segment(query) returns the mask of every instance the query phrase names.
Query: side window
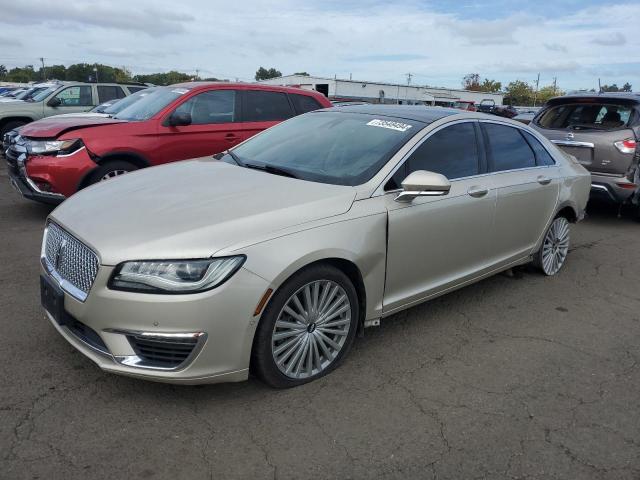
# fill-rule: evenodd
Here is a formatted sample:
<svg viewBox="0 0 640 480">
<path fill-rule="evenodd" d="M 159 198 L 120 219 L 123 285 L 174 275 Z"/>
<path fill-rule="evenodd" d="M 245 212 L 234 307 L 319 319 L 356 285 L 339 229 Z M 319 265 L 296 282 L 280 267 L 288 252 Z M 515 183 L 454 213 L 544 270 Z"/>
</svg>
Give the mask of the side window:
<svg viewBox="0 0 640 480">
<path fill-rule="evenodd" d="M 534 151 L 536 159 L 536 164 L 539 166 L 548 166 L 553 165 L 556 163 L 548 152 L 543 146 L 534 136 L 527 132 L 521 131 L 524 136 L 531 147 Z"/>
<path fill-rule="evenodd" d="M 247 122 L 273 121 L 284 120 L 292 117 L 294 114 L 285 93 L 277 92 L 254 90 L 245 90 L 244 95 L 243 120 Z"/>
<path fill-rule="evenodd" d="M 470 121 L 453 125 L 440 130 L 425 140 L 414 152 L 407 161 L 408 165 L 407 175 L 415 170 L 426 170 L 442 174 L 450 180 L 479 174 L 479 158 L 474 126 Z"/>
<path fill-rule="evenodd" d="M 122 88 L 118 86 L 98 86 L 97 89 L 98 90 L 99 102 L 103 103 L 111 100 L 124 98 L 126 95 Z"/>
<path fill-rule="evenodd" d="M 176 112 L 181 113 L 190 113 L 193 125 L 212 124 L 231 123 L 236 121 L 235 104 L 236 90 L 221 89 L 208 91 L 199 94 L 192 97 L 177 107 Z"/>
<path fill-rule="evenodd" d="M 522 135 L 520 134 L 518 129 L 507 126 L 489 123 L 483 123 L 483 127 L 486 133 L 490 155 L 493 161 L 492 171 L 502 171 L 526 168 L 537 166 L 533 151 Z"/>
<path fill-rule="evenodd" d="M 54 97 L 58 98 L 61 102 L 60 106 L 92 106 L 93 104 L 92 93 L 91 86 L 73 86 L 64 89 Z"/>
<path fill-rule="evenodd" d="M 293 104 L 297 114 L 301 114 L 318 109 L 323 108 L 313 97 L 305 95 L 295 94 L 290 94 L 289 96 Z"/>
</svg>

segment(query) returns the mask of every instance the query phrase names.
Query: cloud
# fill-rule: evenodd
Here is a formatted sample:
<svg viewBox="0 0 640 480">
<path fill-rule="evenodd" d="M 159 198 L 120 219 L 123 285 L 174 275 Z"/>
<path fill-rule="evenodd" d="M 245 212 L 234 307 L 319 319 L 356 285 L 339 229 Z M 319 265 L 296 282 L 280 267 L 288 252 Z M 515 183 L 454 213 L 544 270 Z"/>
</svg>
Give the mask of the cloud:
<svg viewBox="0 0 640 480">
<path fill-rule="evenodd" d="M 14 38 L 2 36 L 0 36 L 0 44 L 4 47 L 19 47 L 23 45 L 22 42 Z"/>
<path fill-rule="evenodd" d="M 88 3 L 70 0 L 58 3 L 45 0 L 21 0 L 17 2 L 11 2 L 4 6 L 0 18 L 0 23 L 13 24 L 26 24 L 32 27 L 41 24 L 47 24 L 52 26 L 73 24 L 138 32 L 142 32 L 154 37 L 160 37 L 168 35 L 187 32 L 184 23 L 196 20 L 193 16 L 151 7 L 138 8 L 134 5 L 119 5 L 107 2 L 94 2 Z"/>
<path fill-rule="evenodd" d="M 429 57 L 425 55 L 415 54 L 376 54 L 374 55 L 370 55 L 347 57 L 349 58 L 344 59 L 351 62 L 398 62 L 420 60 L 428 59 Z"/>
<path fill-rule="evenodd" d="M 467 40 L 470 45 L 500 45 L 517 43 L 515 36 L 519 27 L 529 26 L 534 19 L 531 15 L 517 14 L 506 18 L 490 20 L 461 20 L 456 17 L 447 20 L 442 24 L 449 28 L 452 33 L 457 37 L 461 37 Z"/>
<path fill-rule="evenodd" d="M 567 47 L 563 45 L 552 43 L 554 44 L 543 43 L 543 45 L 547 50 L 555 52 L 567 53 L 568 51 Z"/>
<path fill-rule="evenodd" d="M 591 43 L 604 46 L 619 46 L 623 45 L 627 43 L 627 39 L 623 34 L 619 32 L 612 33 L 613 34 L 591 40 Z"/>
</svg>

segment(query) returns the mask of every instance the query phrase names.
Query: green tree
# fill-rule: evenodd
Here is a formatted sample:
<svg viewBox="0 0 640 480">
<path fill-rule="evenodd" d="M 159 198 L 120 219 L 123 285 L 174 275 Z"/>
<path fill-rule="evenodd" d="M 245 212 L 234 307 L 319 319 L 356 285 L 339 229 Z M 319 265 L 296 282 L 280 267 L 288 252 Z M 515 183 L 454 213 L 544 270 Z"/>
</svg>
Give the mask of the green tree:
<svg viewBox="0 0 640 480">
<path fill-rule="evenodd" d="M 297 72 L 292 75 L 305 76 L 310 76 L 310 74 L 305 71 L 303 72 Z"/>
<path fill-rule="evenodd" d="M 536 99 L 536 104 L 541 104 L 546 103 L 550 99 L 554 97 L 564 95 L 564 92 L 556 88 L 552 85 L 547 86 L 543 87 L 537 92 Z"/>
<path fill-rule="evenodd" d="M 463 77 L 462 85 L 465 90 L 474 91 L 479 91 L 481 87 L 480 82 L 480 75 L 477 73 L 469 73 Z"/>
<path fill-rule="evenodd" d="M 487 92 L 497 92 L 501 91 L 502 87 L 502 83 L 498 81 L 485 78 L 481 84 L 480 85 L 480 91 Z"/>
<path fill-rule="evenodd" d="M 16 67 L 8 71 L 6 78 L 7 81 L 15 82 L 24 83 L 30 82 L 36 80 L 36 73 L 32 65 L 28 65 L 24 67 Z"/>
<path fill-rule="evenodd" d="M 137 75 L 135 78 L 136 81 L 146 83 L 151 83 L 155 85 L 168 85 L 178 83 L 187 82 L 191 80 L 191 76 L 185 73 L 179 72 L 174 70 L 164 73 L 154 73 L 142 75 Z"/>
<path fill-rule="evenodd" d="M 632 86 L 630 83 L 626 82 L 621 89 L 621 91 L 626 92 L 632 92 Z"/>
<path fill-rule="evenodd" d="M 0 79 L 4 80 L 5 79 L 8 72 L 6 66 L 4 65 L 0 65 Z"/>
<path fill-rule="evenodd" d="M 601 87 L 601 90 L 604 92 L 619 92 L 620 90 L 618 86 L 615 83 L 611 85 L 606 85 L 606 84 Z"/>
<path fill-rule="evenodd" d="M 511 105 L 531 105 L 533 102 L 534 92 L 531 86 L 526 82 L 519 80 L 511 82 L 507 85 L 506 90 L 505 103 Z"/>
<path fill-rule="evenodd" d="M 256 71 L 255 78 L 256 81 L 263 80 L 280 77 L 282 76 L 282 73 L 274 68 L 265 69 L 264 67 L 258 67 L 260 68 Z"/>
</svg>

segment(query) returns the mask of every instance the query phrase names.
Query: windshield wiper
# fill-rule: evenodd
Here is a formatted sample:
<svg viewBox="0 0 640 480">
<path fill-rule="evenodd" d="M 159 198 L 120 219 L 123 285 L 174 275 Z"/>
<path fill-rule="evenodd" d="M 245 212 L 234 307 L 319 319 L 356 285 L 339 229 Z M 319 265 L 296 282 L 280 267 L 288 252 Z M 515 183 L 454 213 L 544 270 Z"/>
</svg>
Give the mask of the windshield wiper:
<svg viewBox="0 0 640 480">
<path fill-rule="evenodd" d="M 245 163 L 234 153 L 230 150 L 227 150 L 225 153 L 229 155 L 234 161 L 237 165 L 242 167 L 246 167 Z"/>
<path fill-rule="evenodd" d="M 278 175 L 279 175 L 296 179 L 300 178 L 298 176 L 287 169 L 268 164 L 260 165 L 246 163 L 243 165 L 247 168 L 255 169 Z"/>
</svg>

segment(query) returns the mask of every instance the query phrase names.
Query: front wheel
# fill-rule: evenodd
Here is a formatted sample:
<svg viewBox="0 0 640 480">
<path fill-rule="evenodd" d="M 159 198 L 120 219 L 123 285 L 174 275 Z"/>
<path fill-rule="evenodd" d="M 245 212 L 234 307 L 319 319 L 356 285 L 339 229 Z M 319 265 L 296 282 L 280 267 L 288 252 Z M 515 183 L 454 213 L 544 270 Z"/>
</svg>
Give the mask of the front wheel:
<svg viewBox="0 0 640 480">
<path fill-rule="evenodd" d="M 253 372 L 265 383 L 276 388 L 286 388 L 303 384 L 325 375 L 338 366 L 351 348 L 356 334 L 359 311 L 357 293 L 351 281 L 341 270 L 329 265 L 316 265 L 294 275 L 278 290 L 265 310 L 254 339 L 251 364 Z"/>
<path fill-rule="evenodd" d="M 570 225 L 568 220 L 563 217 L 556 217 L 545 234 L 542 246 L 534 256 L 533 262 L 545 275 L 550 276 L 554 275 L 560 271 L 564 264 L 569 251 L 570 239 Z"/>
<path fill-rule="evenodd" d="M 92 184 L 109 180 L 138 169 L 138 167 L 126 161 L 120 160 L 113 160 L 115 161 L 110 161 L 101 165 L 93 172 L 89 183 Z"/>
</svg>

